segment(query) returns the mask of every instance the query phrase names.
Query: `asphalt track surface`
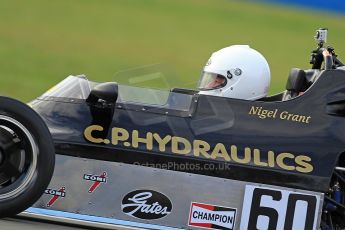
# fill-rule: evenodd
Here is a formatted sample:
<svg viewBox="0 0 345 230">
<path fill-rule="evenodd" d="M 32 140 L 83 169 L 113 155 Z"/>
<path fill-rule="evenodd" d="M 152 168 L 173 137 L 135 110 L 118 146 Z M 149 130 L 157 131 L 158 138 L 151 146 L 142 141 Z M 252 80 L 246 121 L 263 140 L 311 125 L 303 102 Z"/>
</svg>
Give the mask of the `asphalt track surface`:
<svg viewBox="0 0 345 230">
<path fill-rule="evenodd" d="M 58 225 L 51 223 L 45 222 L 33 221 L 26 219 L 19 218 L 21 219 L 19 219 L 8 218 L 0 220 L 0 230 L 78 230 L 93 229 L 91 228 L 86 228 L 75 226 L 68 226 Z"/>
</svg>

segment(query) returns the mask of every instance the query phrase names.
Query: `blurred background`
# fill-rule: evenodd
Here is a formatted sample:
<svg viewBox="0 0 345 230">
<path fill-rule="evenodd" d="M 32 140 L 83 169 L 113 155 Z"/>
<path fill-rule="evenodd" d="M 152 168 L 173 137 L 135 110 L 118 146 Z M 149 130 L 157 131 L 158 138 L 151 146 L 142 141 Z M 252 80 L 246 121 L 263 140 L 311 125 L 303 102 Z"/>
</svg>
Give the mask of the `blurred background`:
<svg viewBox="0 0 345 230">
<path fill-rule="evenodd" d="M 18 98 L 27 102 L 38 96 L 69 75 L 85 74 L 92 81 L 114 81 L 127 84 L 130 76 L 160 72 L 164 76 L 165 83 L 145 81 L 142 86 L 165 88 L 174 87 L 195 88 L 201 71 L 213 51 L 234 44 L 248 44 L 262 53 L 267 59 L 271 68 L 271 95 L 284 89 L 289 70 L 293 67 L 309 68 L 310 51 L 316 47 L 313 37 L 316 29 L 323 27 L 329 28 L 328 43 L 334 46 L 341 59 L 345 60 L 345 9 L 343 0 L 314 1 L 310 0 L 293 1 L 273 0 L 260 1 L 210 0 L 63 0 L 57 1 L 37 0 L 0 0 L 0 90 L 1 94 Z"/>
</svg>

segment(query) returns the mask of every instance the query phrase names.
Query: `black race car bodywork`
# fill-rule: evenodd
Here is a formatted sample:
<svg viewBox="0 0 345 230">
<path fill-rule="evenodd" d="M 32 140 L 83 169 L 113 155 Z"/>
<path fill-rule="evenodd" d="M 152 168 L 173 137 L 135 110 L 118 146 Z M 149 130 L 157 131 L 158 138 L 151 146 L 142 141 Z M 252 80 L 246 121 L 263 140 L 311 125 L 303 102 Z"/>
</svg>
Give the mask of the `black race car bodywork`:
<svg viewBox="0 0 345 230">
<path fill-rule="evenodd" d="M 170 93 L 165 104 L 159 106 L 120 101 L 115 104 L 89 103 L 83 99 L 44 96 L 32 102 L 32 106 L 43 118 L 50 129 L 54 140 L 57 154 L 128 163 L 168 163 L 168 162 L 197 164 L 214 163 L 215 170 L 204 170 L 192 169 L 193 173 L 238 180 L 283 186 L 323 192 L 328 190 L 333 171 L 345 149 L 345 137 L 344 133 L 345 121 L 345 104 L 344 100 L 345 88 L 345 69 L 322 71 L 319 78 L 303 95 L 287 101 L 269 101 L 280 97 L 266 98 L 259 101 L 249 101 L 210 96 L 199 95 L 193 91 L 177 90 Z M 82 78 L 69 78 L 73 82 L 82 82 L 87 85 L 87 80 Z M 178 100 L 184 100 L 183 103 L 174 104 Z M 217 170 L 218 168 L 229 168 L 229 170 Z M 121 86 L 118 94 L 121 99 Z M 75 94 L 77 89 L 73 88 Z"/>
<path fill-rule="evenodd" d="M 32 108 L 42 117 L 49 128 L 53 138 L 58 159 L 56 167 L 60 169 L 51 186 L 61 186 L 62 181 L 66 181 L 66 175 L 75 174 L 71 167 L 84 168 L 82 161 L 73 163 L 73 159 L 100 160 L 92 166 L 84 166 L 91 170 L 91 174 L 84 173 L 84 180 L 91 180 L 93 174 L 95 184 L 90 193 L 108 176 L 118 178 L 107 191 L 102 191 L 104 202 L 73 191 L 78 198 L 78 205 L 71 207 L 66 203 L 52 209 L 67 212 L 110 217 L 106 223 L 112 223 L 114 217 L 131 221 L 133 217 L 123 217 L 121 212 L 143 220 L 157 217 L 147 216 L 160 201 L 150 201 L 152 210 L 139 209 L 144 201 L 136 199 L 147 193 L 153 194 L 163 192 L 177 211 L 161 221 L 143 222 L 158 225 L 144 227 L 151 229 L 183 228 L 213 226 L 226 226 L 218 229 L 251 229 L 263 223 L 259 215 L 269 216 L 269 229 L 291 228 L 295 216 L 306 215 L 300 227 L 313 230 L 316 226 L 328 226 L 329 217 L 339 226 L 343 226 L 341 215 L 342 211 L 342 172 L 344 164 L 345 137 L 344 133 L 345 121 L 345 69 L 338 68 L 333 70 L 316 71 L 312 70 L 315 81 L 302 95 L 283 101 L 290 91 L 256 101 L 249 101 L 202 95 L 190 90 L 175 89 L 170 92 L 165 92 L 118 85 L 114 83 L 97 84 L 89 81 L 84 77 L 69 77 L 50 91 L 31 103 Z M 198 209 L 206 201 L 210 204 L 219 204 L 211 210 L 222 210 L 225 206 L 231 220 L 227 225 L 220 221 L 207 219 Z M 55 197 L 50 200 L 44 197 L 33 207 L 51 206 L 59 196 L 67 198 L 66 185 L 57 190 L 49 189 L 45 193 Z M 286 213 L 277 212 L 275 204 L 270 203 L 269 209 L 262 208 L 260 201 L 265 195 L 279 201 L 286 209 Z M 111 209 L 105 208 L 112 197 L 123 198 L 121 209 L 110 216 Z M 79 204 L 88 200 L 89 204 L 98 203 L 104 208 L 88 207 Z M 105 167 L 112 173 L 104 171 L 98 178 L 94 168 Z M 171 183 L 184 188 L 190 192 L 172 190 Z M 228 194 L 239 194 L 231 198 L 214 201 Z M 298 201 L 307 202 L 305 209 L 298 206 Z M 128 205 L 138 205 L 138 209 L 128 211 Z M 294 83 L 294 75 L 289 78 L 289 89 Z M 188 218 L 188 208 L 191 203 L 188 225 L 182 221 Z M 198 182 L 188 185 L 186 177 Z M 212 197 L 207 191 L 207 185 L 212 186 Z M 211 225 L 200 225 L 206 218 Z M 183 205 L 176 202 L 184 196 Z M 202 193 L 202 198 L 189 194 Z M 305 214 L 299 214 L 297 210 L 306 210 Z M 234 214 L 234 209 L 242 215 Z M 69 186 L 78 186 L 73 182 Z M 328 202 L 323 202 L 324 195 Z M 272 211 L 279 213 L 273 216 Z"/>
</svg>

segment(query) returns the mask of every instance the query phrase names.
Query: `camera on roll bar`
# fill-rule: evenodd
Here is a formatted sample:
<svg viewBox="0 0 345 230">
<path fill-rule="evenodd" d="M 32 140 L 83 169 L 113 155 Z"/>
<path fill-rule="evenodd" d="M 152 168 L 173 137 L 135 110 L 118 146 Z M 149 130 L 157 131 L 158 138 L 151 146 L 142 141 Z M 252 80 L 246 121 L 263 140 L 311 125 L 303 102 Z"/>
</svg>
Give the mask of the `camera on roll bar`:
<svg viewBox="0 0 345 230">
<path fill-rule="evenodd" d="M 319 47 L 323 47 L 323 44 L 327 42 L 328 29 L 326 28 L 321 28 L 316 31 L 316 35 L 314 37 L 315 39 L 318 43 Z"/>
<path fill-rule="evenodd" d="M 313 50 L 311 54 L 310 64 L 312 64 L 312 69 L 320 69 L 323 61 L 322 51 L 325 49 L 323 47 L 327 40 L 328 31 L 329 30 L 325 28 L 321 28 L 316 31 L 316 35 L 314 37 L 318 44 L 318 45 L 317 49 Z"/>
<path fill-rule="evenodd" d="M 325 69 L 334 69 L 341 66 L 345 65 L 338 59 L 336 54 L 334 48 L 331 46 L 324 47 L 326 42 L 327 42 L 328 29 L 326 28 L 321 28 L 316 31 L 316 35 L 314 37 L 317 42 L 318 46 L 315 50 L 312 51 L 311 55 L 310 64 L 312 64 L 312 69 L 321 69 L 323 61 L 328 65 L 325 65 Z M 329 57 L 327 57 L 327 60 L 324 60 L 323 53 L 324 50 L 326 50 L 332 55 Z"/>
</svg>

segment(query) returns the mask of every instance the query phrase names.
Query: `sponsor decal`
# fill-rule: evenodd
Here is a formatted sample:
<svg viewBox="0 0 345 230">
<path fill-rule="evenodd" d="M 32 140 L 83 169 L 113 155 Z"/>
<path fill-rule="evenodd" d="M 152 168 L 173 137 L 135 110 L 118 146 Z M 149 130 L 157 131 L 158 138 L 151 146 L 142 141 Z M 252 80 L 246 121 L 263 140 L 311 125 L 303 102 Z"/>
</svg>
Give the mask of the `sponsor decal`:
<svg viewBox="0 0 345 230">
<path fill-rule="evenodd" d="M 63 198 L 66 197 L 66 189 L 64 186 L 62 187 L 58 190 L 50 189 L 49 188 L 45 190 L 45 194 L 53 196 L 48 202 L 46 206 L 48 207 L 52 207 L 57 201 L 59 198 Z"/>
<path fill-rule="evenodd" d="M 227 71 L 227 77 L 228 79 L 232 79 L 233 76 L 230 71 Z"/>
<path fill-rule="evenodd" d="M 240 76 L 242 74 L 242 70 L 238 68 L 237 67 L 234 71 L 234 73 L 236 76 Z"/>
<path fill-rule="evenodd" d="M 124 213 L 130 216 L 135 217 L 141 219 L 149 220 L 158 219 L 162 218 L 170 214 L 172 210 L 172 203 L 168 197 L 161 193 L 155 191 L 149 190 L 137 190 L 129 193 L 123 198 L 121 208 Z"/>
<path fill-rule="evenodd" d="M 227 207 L 218 206 L 207 204 L 192 202 L 190 211 L 189 218 L 188 226 L 205 228 L 209 229 L 233 230 L 235 228 L 236 214 L 236 209 Z"/>
<path fill-rule="evenodd" d="M 240 76 L 242 74 L 242 70 L 238 68 L 234 69 L 232 69 L 228 71 L 227 72 L 227 77 L 228 79 L 232 79 L 233 77 L 233 75 L 238 76 Z"/>
<path fill-rule="evenodd" d="M 320 195 L 296 192 L 292 191 L 259 186 L 247 185 L 246 186 L 241 221 L 240 229 L 296 229 L 313 230 L 318 229 L 317 225 L 321 209 L 320 202 Z"/>
<path fill-rule="evenodd" d="M 100 175 L 86 174 L 84 174 L 83 179 L 87 181 L 92 181 L 93 183 L 87 192 L 92 193 L 100 186 L 100 184 L 108 182 L 107 181 L 107 174 L 108 173 L 104 172 Z"/>
<path fill-rule="evenodd" d="M 293 122 L 304 123 L 309 124 L 311 121 L 311 116 L 309 116 L 298 114 L 294 114 L 287 111 L 280 111 L 277 109 L 266 109 L 262 107 L 255 106 L 251 106 L 251 107 L 248 113 L 250 115 L 256 116 L 260 118 L 261 119 L 278 119 Z"/>
<path fill-rule="evenodd" d="M 192 141 L 182 137 L 167 135 L 162 137 L 157 133 L 145 132 L 147 133 L 141 133 L 137 130 L 129 131 L 123 128 L 115 127 L 111 129 L 111 134 L 109 139 L 97 138 L 97 132 L 102 132 L 104 128 L 98 125 L 91 125 L 85 129 L 84 134 L 85 139 L 92 143 L 118 146 L 131 147 L 135 149 L 144 148 L 148 151 L 157 151 L 165 153 L 167 149 L 173 154 L 182 155 L 191 155 L 195 157 L 200 157 L 206 159 L 213 159 L 260 167 L 273 168 L 277 168 L 289 171 L 296 171 L 302 173 L 311 173 L 314 169 L 311 158 L 309 156 L 296 154 L 288 152 L 276 152 L 272 150 L 268 150 L 264 151 L 257 148 L 246 147 L 242 149 L 233 144 L 216 143 L 214 146 L 205 141 L 196 139 Z"/>
</svg>

